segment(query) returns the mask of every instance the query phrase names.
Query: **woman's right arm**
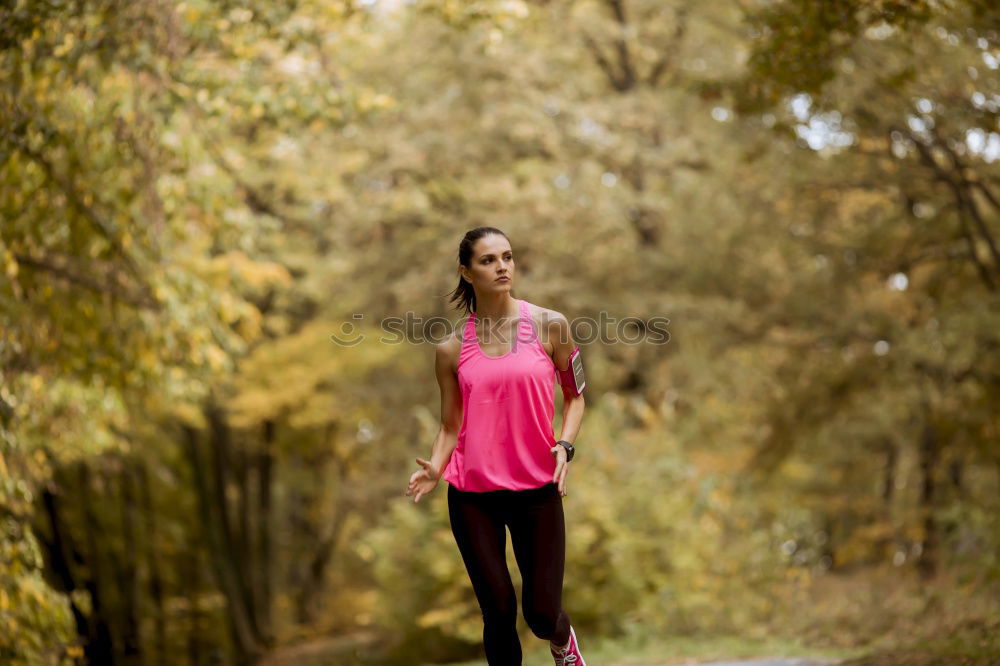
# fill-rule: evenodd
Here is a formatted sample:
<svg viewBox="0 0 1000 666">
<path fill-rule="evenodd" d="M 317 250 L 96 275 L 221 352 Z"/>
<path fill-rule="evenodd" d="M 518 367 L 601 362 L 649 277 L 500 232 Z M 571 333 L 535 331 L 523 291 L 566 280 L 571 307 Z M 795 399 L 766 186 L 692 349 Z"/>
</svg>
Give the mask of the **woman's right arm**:
<svg viewBox="0 0 1000 666">
<path fill-rule="evenodd" d="M 438 344 L 436 349 L 435 370 L 440 390 L 441 404 L 440 428 L 433 446 L 430 462 L 439 479 L 447 465 L 457 444 L 458 433 L 462 424 L 463 412 L 462 400 L 456 372 L 460 346 L 458 339 L 453 336 Z"/>
</svg>

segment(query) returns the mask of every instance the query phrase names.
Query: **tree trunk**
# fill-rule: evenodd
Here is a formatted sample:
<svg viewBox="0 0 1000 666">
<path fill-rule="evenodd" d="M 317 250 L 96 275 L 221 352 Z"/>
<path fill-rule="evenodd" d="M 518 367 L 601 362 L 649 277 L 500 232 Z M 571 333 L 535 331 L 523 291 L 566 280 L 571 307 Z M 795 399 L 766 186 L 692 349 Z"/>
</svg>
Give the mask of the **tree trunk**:
<svg viewBox="0 0 1000 666">
<path fill-rule="evenodd" d="M 273 542 L 272 538 L 273 520 L 272 504 L 273 482 L 273 470 L 275 455 L 275 423 L 271 419 L 263 422 L 262 443 L 257 464 L 258 478 L 258 541 L 260 549 L 259 562 L 259 577 L 260 589 L 258 593 L 260 620 L 265 645 L 273 645 L 272 605 L 273 599 Z"/>
<path fill-rule="evenodd" d="M 262 636 L 253 597 L 251 576 L 248 570 L 248 563 L 243 553 L 237 550 L 238 538 L 234 530 L 227 489 L 231 472 L 231 434 L 222 409 L 214 404 L 209 404 L 205 410 L 210 428 L 210 438 L 212 458 L 212 498 L 217 517 L 217 523 L 220 534 L 223 560 L 232 577 L 235 584 L 236 599 L 243 608 L 243 614 L 250 630 L 253 644 L 259 646 L 263 644 Z"/>
<path fill-rule="evenodd" d="M 952 484 L 955 490 L 956 495 L 961 496 L 963 493 L 964 469 L 964 461 L 962 457 L 956 455 L 950 464 L 949 469 L 949 476 Z"/>
<path fill-rule="evenodd" d="M 336 468 L 336 484 L 335 495 L 331 504 L 332 520 L 319 527 L 321 536 L 318 546 L 312 556 L 298 600 L 297 611 L 300 621 L 307 623 L 313 621 L 319 608 L 316 600 L 324 588 L 326 573 L 335 554 L 349 511 L 349 506 L 344 490 L 349 472 L 349 465 L 344 457 L 335 454 L 334 461 Z M 336 428 L 333 424 L 328 428 L 327 439 L 331 441 Z M 327 465 L 317 466 L 326 475 Z"/>
<path fill-rule="evenodd" d="M 189 662 L 193 666 L 201 666 L 207 645 L 202 639 L 202 632 L 199 600 L 202 593 L 202 589 L 199 562 L 199 545 L 193 542 L 188 544 L 187 554 L 182 558 L 186 570 L 182 578 L 186 583 L 187 595 L 189 603 L 188 619 L 187 648 Z M 227 616 L 231 629 L 231 634 L 235 636 L 236 631 L 232 629 L 233 624 L 231 611 Z"/>
<path fill-rule="evenodd" d="M 51 541 L 42 540 L 49 555 L 50 565 L 58 580 L 58 590 L 67 596 L 74 619 L 78 636 L 85 638 L 89 644 L 92 633 L 90 620 L 75 602 L 71 594 L 80 587 L 74 575 L 71 556 L 73 549 L 69 534 L 64 532 L 60 516 L 57 495 L 47 486 L 42 494 L 42 499 L 48 519 L 51 532 Z"/>
<path fill-rule="evenodd" d="M 124 546 L 123 569 L 124 586 L 122 591 L 124 616 L 123 647 L 125 663 L 138 666 L 143 663 L 140 612 L 140 586 L 138 564 L 140 554 L 136 539 L 135 516 L 135 492 L 133 484 L 133 470 L 135 463 L 131 458 L 125 457 L 120 472 L 122 533 Z"/>
<path fill-rule="evenodd" d="M 246 441 L 242 441 L 233 448 L 234 454 L 235 481 L 237 490 L 237 516 L 239 528 L 234 535 L 239 548 L 235 551 L 242 561 L 241 566 L 244 574 L 249 607 L 257 616 L 256 623 L 261 629 L 261 639 L 265 633 L 260 617 L 261 598 L 258 581 L 260 576 L 259 555 L 256 544 L 255 519 L 254 513 L 256 509 L 252 501 L 251 464 L 251 455 Z"/>
<path fill-rule="evenodd" d="M 925 419 L 922 431 L 919 453 L 919 461 L 922 477 L 920 500 L 920 506 L 923 525 L 923 539 L 917 568 L 924 579 L 932 577 L 936 571 L 938 562 L 937 529 L 934 512 L 936 489 L 935 472 L 939 455 L 937 433 L 929 414 L 925 409 Z"/>
<path fill-rule="evenodd" d="M 892 524 L 893 499 L 895 495 L 895 487 L 899 453 L 898 447 L 891 440 L 886 443 L 885 456 L 881 491 L 882 509 L 882 517 L 888 524 Z M 879 545 L 882 549 L 883 557 L 887 554 L 892 558 L 901 546 L 903 539 L 901 531 L 898 527 L 893 527 L 891 535 L 886 535 L 884 539 L 880 539 Z"/>
<path fill-rule="evenodd" d="M 153 505 L 150 484 L 151 477 L 148 472 L 146 461 L 140 459 L 136 467 L 136 471 L 141 500 L 145 548 L 144 556 L 148 566 L 149 592 L 153 603 L 154 641 L 153 648 L 155 652 L 154 662 L 160 666 L 165 666 L 167 662 L 166 621 L 163 580 L 160 569 L 160 561 L 156 554 L 156 545 L 158 541 L 156 526 L 156 513 Z"/>
<path fill-rule="evenodd" d="M 253 627 L 242 589 L 233 564 L 231 534 L 227 535 L 223 515 L 225 511 L 224 494 L 219 488 L 210 488 L 210 483 L 199 454 L 197 431 L 189 426 L 183 426 L 187 454 L 192 467 L 195 490 L 209 553 L 209 559 L 217 581 L 227 601 L 227 616 L 238 661 L 242 662 L 256 657 L 260 651 L 259 637 Z M 216 471 L 215 480 L 219 481 L 219 475 Z"/>
<path fill-rule="evenodd" d="M 113 631 L 102 585 L 103 577 L 100 553 L 106 550 L 98 547 L 96 536 L 101 530 L 91 502 L 91 478 L 90 469 L 86 462 L 79 462 L 77 466 L 80 498 L 86 527 L 87 554 L 86 559 L 90 575 L 86 579 L 85 585 L 91 597 L 92 617 L 91 633 L 85 649 L 85 655 L 89 663 L 113 666 L 119 662 L 114 648 Z"/>
<path fill-rule="evenodd" d="M 884 506 L 887 511 L 891 510 L 891 505 L 894 494 L 895 488 L 896 469 L 898 458 L 898 450 L 896 446 L 890 443 L 886 451 L 886 458 L 883 477 L 882 493 L 882 501 Z"/>
</svg>

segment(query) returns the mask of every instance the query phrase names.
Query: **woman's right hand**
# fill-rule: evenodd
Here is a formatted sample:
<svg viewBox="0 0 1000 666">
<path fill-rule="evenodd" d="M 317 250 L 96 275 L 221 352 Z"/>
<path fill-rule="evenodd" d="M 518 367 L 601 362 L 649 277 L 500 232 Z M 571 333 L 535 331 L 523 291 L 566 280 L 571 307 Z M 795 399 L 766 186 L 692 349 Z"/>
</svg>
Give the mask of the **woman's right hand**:
<svg viewBox="0 0 1000 666">
<path fill-rule="evenodd" d="M 411 475 L 406 495 L 409 496 L 414 496 L 414 503 L 418 502 L 420 498 L 433 490 L 438 483 L 441 474 L 435 469 L 431 463 L 418 457 L 415 461 L 423 467 Z"/>
</svg>

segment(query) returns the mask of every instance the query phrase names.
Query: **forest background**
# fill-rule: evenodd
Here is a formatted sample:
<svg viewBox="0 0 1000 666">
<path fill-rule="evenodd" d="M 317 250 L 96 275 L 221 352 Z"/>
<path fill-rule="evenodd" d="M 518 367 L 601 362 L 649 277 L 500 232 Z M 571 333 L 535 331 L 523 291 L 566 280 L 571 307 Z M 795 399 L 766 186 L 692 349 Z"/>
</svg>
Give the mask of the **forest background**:
<svg viewBox="0 0 1000 666">
<path fill-rule="evenodd" d="M 602 339 L 584 344 L 588 407 L 568 482 L 566 607 L 591 645 L 652 646 L 663 663 L 695 645 L 748 653 L 774 644 L 928 663 L 981 663 L 1000 655 L 1000 293 L 1000 10 L 989 0 L 470 1 L 18 0 L 0 5 L 0 657 L 10 664 L 441 663 L 480 656 L 482 619 L 449 528 L 443 484 L 418 505 L 403 495 L 416 456 L 428 457 L 439 420 L 433 345 L 418 327 L 404 343 L 379 341 L 386 317 L 461 318 L 446 300 L 457 281 L 457 243 L 469 228 L 491 224 L 509 234 L 518 263 L 515 295 L 575 318 L 669 318 L 667 344 Z M 350 323 L 365 341 L 348 347 L 330 339 Z M 544 649 L 519 620 L 526 646 Z"/>
</svg>

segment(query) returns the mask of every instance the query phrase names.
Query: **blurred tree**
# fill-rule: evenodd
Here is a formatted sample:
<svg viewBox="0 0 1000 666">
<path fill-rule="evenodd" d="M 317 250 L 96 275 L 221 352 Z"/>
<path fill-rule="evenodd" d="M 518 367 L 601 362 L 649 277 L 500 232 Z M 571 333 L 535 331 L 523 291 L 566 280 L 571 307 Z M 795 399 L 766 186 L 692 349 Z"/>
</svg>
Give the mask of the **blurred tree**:
<svg viewBox="0 0 1000 666">
<path fill-rule="evenodd" d="M 256 269 L 243 253 L 217 251 L 253 230 L 253 218 L 235 219 L 224 214 L 233 198 L 224 182 L 207 189 L 196 146 L 175 140 L 184 119 L 153 83 L 176 68 L 186 51 L 175 11 L 162 3 L 97 0 L 69 6 L 45 2 L 7 3 L 0 11 L 0 163 L 0 207 L 3 211 L 0 254 L 6 279 L 0 282 L 0 365 L 4 374 L 0 392 L 5 427 L 14 429 L 2 453 L 17 483 L 41 489 L 39 515 L 54 584 L 66 594 L 89 657 L 94 663 L 116 663 L 111 647 L 132 659 L 141 651 L 134 468 L 128 458 L 120 475 L 96 455 L 108 450 L 128 450 L 141 420 L 205 393 L 206 380 L 229 368 L 229 355 L 239 353 L 257 333 L 258 311 L 235 292 L 242 276 Z M 70 547 L 60 505 L 66 495 L 50 475 L 54 468 L 79 465 L 79 524 L 89 525 L 101 514 L 87 490 L 101 478 L 120 494 L 122 549 L 98 549 L 92 532 Z M 3 645 L 5 660 L 22 663 L 64 641 L 64 632 L 51 630 L 53 620 L 69 616 L 17 615 L 20 624 L 3 633 L 15 642 Z M 33 581 L 31 569 L 14 570 L 13 589 Z M 17 533 L 30 535 L 24 523 Z"/>
<path fill-rule="evenodd" d="M 803 165 L 789 185 L 799 188 L 797 220 L 788 230 L 819 259 L 831 279 L 824 295 L 825 313 L 814 319 L 800 349 L 814 360 L 789 359 L 788 372 L 817 386 L 833 386 L 847 410 L 843 426 L 834 426 L 841 415 L 809 390 L 775 401 L 772 433 L 763 444 L 757 461 L 770 470 L 802 439 L 800 426 L 850 428 L 862 450 L 845 449 L 850 457 L 872 449 L 885 459 L 884 500 L 889 501 L 900 446 L 916 456 L 920 491 L 912 500 L 919 512 L 914 536 L 920 569 L 929 576 L 940 564 L 938 514 L 945 504 L 946 470 L 972 464 L 997 465 L 996 450 L 987 444 L 995 427 L 998 369 L 996 362 L 1000 260 L 993 227 L 1000 211 L 1000 193 L 995 191 L 1000 153 L 997 43 L 1000 14 L 991 3 L 971 1 L 948 6 L 931 3 L 841 3 L 835 6 L 793 1 L 769 7 L 747 3 L 747 30 L 754 43 L 746 76 L 732 87 L 739 111 L 766 116 L 777 133 L 791 138 L 827 165 L 822 174 Z M 839 349 L 846 372 L 836 385 L 807 370 Z M 872 425 L 862 430 L 860 418 Z"/>
</svg>

